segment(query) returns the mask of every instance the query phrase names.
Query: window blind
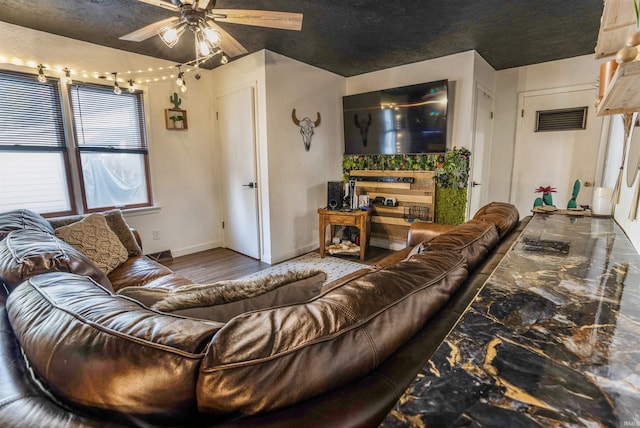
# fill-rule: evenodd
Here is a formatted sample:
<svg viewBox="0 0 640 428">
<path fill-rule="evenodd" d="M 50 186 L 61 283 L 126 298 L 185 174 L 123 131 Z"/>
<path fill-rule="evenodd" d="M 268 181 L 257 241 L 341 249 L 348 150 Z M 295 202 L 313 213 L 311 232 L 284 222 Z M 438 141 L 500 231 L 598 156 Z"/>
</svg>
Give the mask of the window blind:
<svg viewBox="0 0 640 428">
<path fill-rule="evenodd" d="M 53 150 L 66 148 L 64 133 L 63 117 L 57 79 L 49 78 L 46 83 L 41 83 L 36 80 L 36 76 L 6 71 L 0 71 L 0 92 L 2 96 L 2 102 L 0 102 L 0 150 L 15 150 L 25 146 L 29 149 Z"/>
<path fill-rule="evenodd" d="M 146 153 L 147 143 L 142 94 L 138 92 L 132 93 L 124 91 L 119 95 L 114 93 L 111 87 L 87 84 L 71 84 L 70 89 L 70 100 L 73 113 L 73 122 L 76 140 L 79 150 L 84 151 L 94 149 L 102 150 L 111 149 L 142 153 Z"/>
</svg>

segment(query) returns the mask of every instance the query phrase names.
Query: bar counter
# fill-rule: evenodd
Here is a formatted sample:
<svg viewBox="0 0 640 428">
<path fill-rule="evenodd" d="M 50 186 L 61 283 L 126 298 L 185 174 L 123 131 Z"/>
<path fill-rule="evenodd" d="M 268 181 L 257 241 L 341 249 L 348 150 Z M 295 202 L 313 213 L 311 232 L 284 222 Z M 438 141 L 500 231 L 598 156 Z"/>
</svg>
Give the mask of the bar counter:
<svg viewBox="0 0 640 428">
<path fill-rule="evenodd" d="M 380 427 L 455 427 L 459 426 L 514 427 L 616 427 L 640 426 L 640 256 L 613 219 L 545 214 L 535 214 L 518 239 L 440 346 L 382 423 Z"/>
</svg>

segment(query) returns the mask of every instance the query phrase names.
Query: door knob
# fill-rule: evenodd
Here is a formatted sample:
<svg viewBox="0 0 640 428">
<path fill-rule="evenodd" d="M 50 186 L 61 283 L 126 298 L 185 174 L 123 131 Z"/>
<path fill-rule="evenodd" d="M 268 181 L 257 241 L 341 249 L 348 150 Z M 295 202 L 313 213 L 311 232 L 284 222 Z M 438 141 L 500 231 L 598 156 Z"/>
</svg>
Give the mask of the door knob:
<svg viewBox="0 0 640 428">
<path fill-rule="evenodd" d="M 584 187 L 590 187 L 594 184 L 588 181 L 584 183 Z"/>
<path fill-rule="evenodd" d="M 472 181 L 472 187 L 475 187 L 481 185 L 481 183 L 478 183 L 474 181 Z"/>
<path fill-rule="evenodd" d="M 256 188 L 257 186 L 257 182 L 249 182 L 248 184 L 244 184 L 242 185 L 243 187 Z"/>
</svg>

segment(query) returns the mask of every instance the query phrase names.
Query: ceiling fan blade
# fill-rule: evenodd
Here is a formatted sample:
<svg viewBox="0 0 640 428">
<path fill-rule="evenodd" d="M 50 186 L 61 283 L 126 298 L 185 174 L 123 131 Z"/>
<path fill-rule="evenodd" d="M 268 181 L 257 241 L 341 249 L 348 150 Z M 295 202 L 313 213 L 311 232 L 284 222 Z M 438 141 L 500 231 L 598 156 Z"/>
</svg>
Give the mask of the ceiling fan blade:
<svg viewBox="0 0 640 428">
<path fill-rule="evenodd" d="M 145 40 L 157 34 L 157 31 L 166 26 L 170 26 L 179 22 L 181 18 L 171 17 L 148 25 L 133 32 L 123 36 L 119 37 L 120 40 L 125 40 L 129 41 L 140 42 Z"/>
<path fill-rule="evenodd" d="M 171 2 L 172 1 L 158 0 L 138 0 L 138 1 L 155 6 L 167 9 L 173 11 L 179 11 L 179 7 Z"/>
<path fill-rule="evenodd" d="M 303 16 L 301 13 L 279 12 L 275 11 L 255 10 L 231 9 L 214 9 L 208 16 L 220 22 L 224 22 L 256 26 L 289 30 L 301 30 Z"/>
<path fill-rule="evenodd" d="M 197 9 L 202 10 L 206 10 L 210 2 L 210 0 L 199 0 L 195 6 Z"/>
<path fill-rule="evenodd" d="M 249 52 L 232 36 L 227 32 L 217 25 L 211 20 L 207 20 L 207 24 L 216 29 L 220 34 L 221 41 L 219 47 L 230 57 L 240 56 Z"/>
</svg>

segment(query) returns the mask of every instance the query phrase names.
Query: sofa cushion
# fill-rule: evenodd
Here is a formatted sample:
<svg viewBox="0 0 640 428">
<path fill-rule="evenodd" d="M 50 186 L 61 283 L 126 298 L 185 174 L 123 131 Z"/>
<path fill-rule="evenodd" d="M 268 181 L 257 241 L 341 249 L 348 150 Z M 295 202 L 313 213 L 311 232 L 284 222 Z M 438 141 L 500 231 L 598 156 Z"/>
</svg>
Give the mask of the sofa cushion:
<svg viewBox="0 0 640 428">
<path fill-rule="evenodd" d="M 215 284 L 184 286 L 168 292 L 164 298 L 153 305 L 153 309 L 191 317 L 225 322 L 242 313 L 284 305 L 302 303 L 319 295 L 326 277 L 325 273 L 316 269 L 301 271 L 290 271 L 284 274 L 275 274 L 265 277 L 248 280 L 223 281 Z"/>
<path fill-rule="evenodd" d="M 467 276 L 466 261 L 456 252 L 430 251 L 397 264 L 361 276 L 330 289 L 308 302 L 241 314 L 228 322 L 216 335 L 203 360 L 197 387 L 198 405 L 201 411 L 219 414 L 231 412 L 250 414 L 286 406 L 333 389 L 363 376 L 379 365 L 412 336 L 442 307 Z"/>
<path fill-rule="evenodd" d="M 33 276 L 48 272 L 69 272 L 90 277 L 107 289 L 112 290 L 111 283 L 107 277 L 90 259 L 73 247 L 52 234 L 42 231 L 25 229 L 12 231 L 0 243 L 0 276 L 10 292 L 23 282 Z"/>
<path fill-rule="evenodd" d="M 105 218 L 110 228 L 118 237 L 127 250 L 130 256 L 136 256 L 142 254 L 142 251 L 131 229 L 124 218 L 121 210 L 117 209 L 114 209 L 98 213 Z M 84 219 L 87 215 L 75 215 L 73 216 L 60 217 L 49 219 L 49 222 L 53 227 L 55 229 L 75 223 Z"/>
<path fill-rule="evenodd" d="M 66 404 L 87 411 L 101 410 L 104 421 L 104 411 L 128 413 L 132 417 L 153 418 L 164 425 L 196 413 L 196 380 L 201 359 L 211 339 L 223 324 L 210 321 L 195 320 L 153 311 L 132 300 L 115 295 L 100 287 L 88 278 L 65 273 L 50 273 L 31 278 L 8 297 L 7 310 L 10 323 L 32 369 L 54 396 Z M 139 426 L 149 426 L 138 420 Z"/>
<path fill-rule="evenodd" d="M 119 291 L 127 287 L 145 287 L 166 289 L 170 289 L 185 285 L 194 284 L 191 280 L 173 272 L 169 268 L 146 256 L 133 256 L 128 258 L 125 262 L 113 270 L 108 276 L 115 291 Z"/>
<path fill-rule="evenodd" d="M 73 246 L 93 261 L 105 274 L 109 274 L 115 268 L 128 259 L 128 252 L 116 234 L 111 230 L 103 216 L 99 214 L 91 214 L 80 221 L 69 225 L 57 228 L 54 232 L 57 236 Z"/>
<path fill-rule="evenodd" d="M 516 207 L 512 204 L 501 202 L 491 202 L 478 210 L 473 219 L 493 223 L 497 228 L 501 239 L 519 223 L 519 213 Z"/>
<path fill-rule="evenodd" d="M 426 243 L 421 244 L 420 251 L 443 250 L 450 250 L 459 252 L 465 257 L 470 272 L 474 270 L 486 257 L 499 241 L 497 229 L 493 223 L 489 223 L 477 220 L 471 220 L 463 224 L 459 225 L 447 232 L 438 236 Z"/>
<path fill-rule="evenodd" d="M 2 213 L 0 216 L 0 240 L 4 239 L 11 231 L 27 229 L 39 231 L 51 234 L 55 233 L 52 226 L 40 215 L 29 210 L 22 209 Z"/>
</svg>

